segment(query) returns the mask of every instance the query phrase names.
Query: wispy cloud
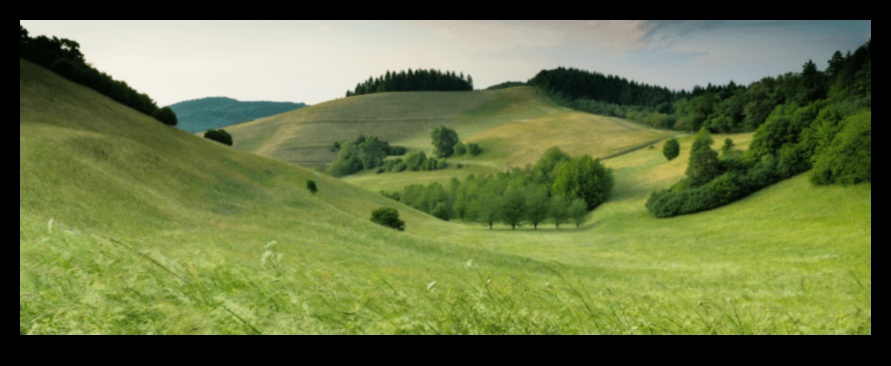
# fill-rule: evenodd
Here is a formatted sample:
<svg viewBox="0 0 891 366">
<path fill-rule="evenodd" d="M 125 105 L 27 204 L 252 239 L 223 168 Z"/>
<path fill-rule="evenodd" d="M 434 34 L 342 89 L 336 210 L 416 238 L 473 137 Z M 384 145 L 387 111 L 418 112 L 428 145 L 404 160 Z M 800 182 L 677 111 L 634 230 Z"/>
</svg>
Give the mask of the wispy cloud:
<svg viewBox="0 0 891 366">
<path fill-rule="evenodd" d="M 448 42 L 458 42 L 467 46 L 478 53 L 488 53 L 519 48 L 540 49 L 560 47 L 568 44 L 583 47 L 583 51 L 605 51 L 619 53 L 643 47 L 643 37 L 648 33 L 642 21 L 582 20 L 514 20 L 454 21 L 438 20 L 440 21 L 408 21 L 425 28 Z"/>
</svg>

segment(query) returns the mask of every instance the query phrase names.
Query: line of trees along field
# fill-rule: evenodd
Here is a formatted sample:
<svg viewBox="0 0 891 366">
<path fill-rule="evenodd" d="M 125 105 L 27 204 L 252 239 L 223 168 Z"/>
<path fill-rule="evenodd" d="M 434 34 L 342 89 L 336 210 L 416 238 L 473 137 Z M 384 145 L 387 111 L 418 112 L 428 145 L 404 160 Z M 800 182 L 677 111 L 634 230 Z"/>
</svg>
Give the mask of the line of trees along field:
<svg viewBox="0 0 891 366">
<path fill-rule="evenodd" d="M 178 122 L 176 115 L 169 107 L 159 108 L 154 100 L 144 93 L 140 93 L 129 86 L 126 82 L 115 80 L 110 76 L 97 70 L 85 62 L 85 56 L 81 52 L 79 43 L 70 39 L 43 36 L 31 37 L 26 29 L 20 25 L 20 58 L 24 59 L 51 70 L 57 74 L 79 84 L 86 86 L 118 102 L 154 118 L 167 125 L 175 126 Z"/>
<path fill-rule="evenodd" d="M 503 223 L 514 229 L 525 222 L 536 228 L 546 222 L 554 223 L 558 229 L 561 224 L 572 223 L 578 226 L 583 222 L 587 213 L 606 201 L 609 197 L 614 184 L 612 171 L 590 156 L 572 157 L 555 147 L 548 150 L 542 158 L 534 165 L 497 174 L 480 176 L 470 175 L 463 182 L 453 177 L 447 187 L 435 182 L 425 186 L 418 184 L 407 185 L 401 192 L 380 192 L 385 196 L 430 214 L 443 220 L 457 219 L 485 224 L 491 229 L 495 223 Z"/>
<path fill-rule="evenodd" d="M 528 81 L 529 85 L 538 86 L 560 104 L 580 111 L 628 119 L 658 128 L 670 128 L 689 131 L 697 131 L 704 127 L 712 133 L 734 133 L 755 131 L 767 121 L 767 117 L 779 106 L 792 103 L 802 106 L 823 99 L 843 100 L 852 97 L 858 98 L 868 107 L 871 100 L 862 98 L 871 94 L 871 46 L 869 41 L 855 51 L 844 54 L 837 50 L 828 61 L 829 67 L 823 71 L 818 70 L 815 63 L 808 61 L 804 64 L 800 73 L 788 73 L 774 77 L 766 77 L 747 86 L 737 84 L 697 86 L 691 91 L 673 91 L 663 87 L 642 84 L 619 77 L 574 69 L 561 68 L 543 71 Z"/>
<path fill-rule="evenodd" d="M 438 70 L 432 70 L 420 69 L 416 70 L 408 69 L 407 71 L 393 72 L 388 70 L 385 74 L 375 78 L 371 77 L 366 81 L 358 84 L 354 90 L 346 92 L 346 97 L 385 92 L 420 91 L 473 91 L 473 80 L 469 73 L 466 77 L 463 73 L 457 74 L 453 71 L 442 72 Z"/>
<path fill-rule="evenodd" d="M 742 107 L 744 111 L 756 110 L 767 117 L 758 126 L 749 149 L 744 153 L 733 153 L 732 142 L 726 141 L 721 156 L 710 147 L 713 143 L 709 131 L 716 130 L 723 132 L 736 131 L 734 120 L 725 117 L 698 119 L 699 132 L 695 137 L 685 178 L 670 188 L 652 193 L 647 203 L 648 210 L 657 217 L 669 217 L 711 209 L 737 200 L 766 186 L 809 170 L 811 182 L 818 185 L 833 184 L 849 185 L 871 181 L 871 47 L 869 41 L 855 52 L 842 56 L 840 52 L 835 52 L 826 72 L 819 72 L 811 61 L 806 63 L 801 74 L 784 76 L 778 79 L 766 78 L 747 89 L 737 88 L 721 101 L 719 111 L 730 105 L 741 105 L 736 99 L 754 95 L 765 96 Z M 684 103 L 697 103 L 718 98 L 715 94 L 706 91 Z M 775 92 L 781 85 L 787 92 L 772 94 L 763 92 L 772 88 Z M 742 126 L 748 125 L 743 116 Z"/>
</svg>

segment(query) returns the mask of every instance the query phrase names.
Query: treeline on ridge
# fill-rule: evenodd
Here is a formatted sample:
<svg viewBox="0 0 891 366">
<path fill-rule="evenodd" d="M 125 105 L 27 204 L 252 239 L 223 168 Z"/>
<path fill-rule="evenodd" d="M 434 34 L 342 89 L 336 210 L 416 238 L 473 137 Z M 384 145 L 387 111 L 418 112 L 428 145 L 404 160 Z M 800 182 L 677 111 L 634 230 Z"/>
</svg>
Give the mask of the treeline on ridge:
<svg viewBox="0 0 891 366">
<path fill-rule="evenodd" d="M 388 70 L 385 74 L 375 78 L 370 76 L 367 81 L 357 84 L 354 90 L 346 92 L 346 97 L 385 92 L 420 91 L 473 91 L 473 79 L 469 74 L 465 76 L 463 72 L 456 75 L 454 71 L 442 72 L 438 70 L 432 70 L 420 69 L 416 70 L 408 69 L 407 71 L 393 72 Z"/>
<path fill-rule="evenodd" d="M 159 108 L 154 100 L 144 93 L 140 93 L 132 88 L 125 82 L 116 80 L 86 63 L 84 56 L 81 52 L 79 43 L 70 39 L 43 36 L 31 37 L 26 29 L 20 24 L 20 58 L 27 60 L 50 70 L 67 79 L 90 88 L 120 103 L 152 117 L 167 125 L 175 126 L 178 122 L 176 115 L 169 107 Z"/>
<path fill-rule="evenodd" d="M 463 182 L 454 177 L 446 187 L 436 181 L 428 185 L 410 184 L 398 192 L 381 192 L 381 194 L 444 220 L 456 219 L 481 223 L 492 229 L 494 224 L 500 222 L 515 228 L 523 223 L 530 223 L 536 230 L 541 223 L 552 222 L 557 228 L 564 223 L 573 223 L 579 226 L 584 220 L 587 213 L 606 201 L 610 196 L 614 183 L 612 171 L 601 164 L 599 160 L 586 156 L 572 157 L 553 146 L 535 165 L 492 175 L 468 176 Z"/>
<path fill-rule="evenodd" d="M 542 71 L 529 81 L 529 85 L 538 86 L 547 93 L 559 104 L 584 112 L 624 118 L 654 127 L 691 131 L 697 131 L 704 127 L 712 133 L 735 133 L 755 131 L 763 124 L 774 109 L 783 104 L 794 103 L 801 106 L 830 97 L 836 100 L 859 98 L 862 105 L 869 107 L 871 88 L 871 49 L 869 41 L 853 52 L 842 53 L 837 50 L 828 62 L 828 70 L 820 71 L 812 61 L 807 61 L 799 74 L 790 72 L 776 77 L 766 77 L 747 86 L 730 82 L 726 85 L 695 86 L 692 91 L 673 91 L 667 88 L 642 84 L 619 77 L 574 69 L 561 68 Z"/>
<path fill-rule="evenodd" d="M 811 61 L 805 64 L 796 89 L 784 103 L 772 107 L 764 122 L 758 127 L 748 150 L 742 154 L 724 154 L 719 158 L 717 152 L 711 149 L 712 142 L 708 126 L 702 126 L 693 143 L 686 177 L 669 189 L 653 192 L 647 203 L 648 210 L 657 217 L 669 217 L 712 209 L 740 199 L 755 191 L 779 181 L 810 170 L 810 182 L 818 185 L 837 184 L 846 185 L 871 182 L 871 49 L 869 41 L 854 53 L 843 56 L 836 52 L 826 73 L 819 72 Z"/>
</svg>

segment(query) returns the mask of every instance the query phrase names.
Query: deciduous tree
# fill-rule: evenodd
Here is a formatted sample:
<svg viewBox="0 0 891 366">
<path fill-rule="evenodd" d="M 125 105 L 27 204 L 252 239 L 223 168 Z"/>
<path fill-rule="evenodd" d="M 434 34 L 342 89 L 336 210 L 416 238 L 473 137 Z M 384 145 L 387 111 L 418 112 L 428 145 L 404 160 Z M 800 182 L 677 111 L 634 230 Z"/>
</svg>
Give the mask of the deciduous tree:
<svg viewBox="0 0 891 366">
<path fill-rule="evenodd" d="M 432 143 L 434 147 L 434 153 L 437 158 L 444 158 L 453 155 L 454 147 L 459 141 L 458 135 L 455 131 L 444 126 L 436 126 L 431 133 Z"/>
</svg>

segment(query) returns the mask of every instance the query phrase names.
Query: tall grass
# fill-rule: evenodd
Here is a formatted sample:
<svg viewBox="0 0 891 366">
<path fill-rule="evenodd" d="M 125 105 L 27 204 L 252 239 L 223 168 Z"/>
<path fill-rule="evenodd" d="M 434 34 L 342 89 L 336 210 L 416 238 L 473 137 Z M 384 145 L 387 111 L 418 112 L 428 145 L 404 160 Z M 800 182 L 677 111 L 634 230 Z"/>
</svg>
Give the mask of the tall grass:
<svg viewBox="0 0 891 366">
<path fill-rule="evenodd" d="M 577 230 L 489 230 L 474 224 L 447 223 L 338 180 L 275 161 L 245 154 L 161 125 L 76 86 L 23 64 L 20 98 L 20 334 L 871 334 L 871 186 L 812 188 L 803 175 L 764 190 L 725 208 L 667 220 L 653 219 L 642 206 L 651 188 L 676 180 L 684 165 L 665 161 L 660 149 L 644 149 L 605 161 L 617 172 L 616 198 L 595 210 L 586 226 Z M 370 211 L 385 204 L 396 206 L 407 227 L 403 234 L 369 222 Z M 317 182 L 319 190 L 314 196 L 304 188 L 308 178 Z"/>
</svg>

